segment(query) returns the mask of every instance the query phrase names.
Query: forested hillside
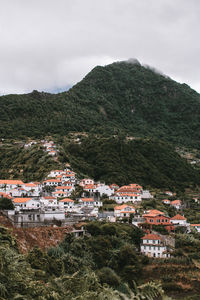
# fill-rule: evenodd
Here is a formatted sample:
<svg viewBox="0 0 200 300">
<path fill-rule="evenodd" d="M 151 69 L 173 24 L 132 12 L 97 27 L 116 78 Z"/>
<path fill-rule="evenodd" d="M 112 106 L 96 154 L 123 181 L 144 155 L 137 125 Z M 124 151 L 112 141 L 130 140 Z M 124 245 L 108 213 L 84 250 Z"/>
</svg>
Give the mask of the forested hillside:
<svg viewBox="0 0 200 300">
<path fill-rule="evenodd" d="M 28 149 L 24 149 L 22 146 L 15 144 L 6 144 L 0 146 L 0 162 L 1 166 L 0 171 L 0 179 L 6 179 L 19 178 L 25 181 L 25 182 L 30 181 L 38 181 L 44 178 L 47 173 L 54 168 L 58 166 L 58 163 L 56 162 L 50 157 L 46 154 L 40 146 L 34 146 Z"/>
<path fill-rule="evenodd" d="M 82 138 L 80 143 L 66 141 L 64 144 L 64 152 L 61 158 L 63 161 L 68 160 L 74 170 L 85 176 L 86 175 L 90 176 L 96 180 L 101 180 L 110 183 L 116 183 L 120 185 L 127 184 L 131 182 L 136 182 L 144 186 L 148 186 L 162 188 L 179 189 L 183 189 L 189 186 L 199 185 L 200 181 L 200 177 L 199 172 L 192 167 L 187 161 L 179 156 L 169 144 L 160 141 L 145 139 L 133 140 L 129 141 L 122 137 L 105 138 L 92 136 Z"/>
<path fill-rule="evenodd" d="M 103 67 L 96 67 L 80 82 L 67 92 L 61 93 L 56 95 L 44 93 L 40 93 L 36 91 L 26 95 L 10 95 L 0 97 L 0 137 L 17 137 L 28 136 L 41 137 L 45 135 L 54 134 L 64 135 L 70 131 L 79 132 L 83 131 L 99 133 L 112 134 L 123 132 L 136 136 L 151 136 L 164 139 L 179 144 L 192 145 L 196 147 L 200 147 L 200 134 L 199 130 L 200 126 L 200 95 L 186 85 L 178 83 L 143 66 L 138 63 L 128 62 L 119 62 Z"/>
</svg>

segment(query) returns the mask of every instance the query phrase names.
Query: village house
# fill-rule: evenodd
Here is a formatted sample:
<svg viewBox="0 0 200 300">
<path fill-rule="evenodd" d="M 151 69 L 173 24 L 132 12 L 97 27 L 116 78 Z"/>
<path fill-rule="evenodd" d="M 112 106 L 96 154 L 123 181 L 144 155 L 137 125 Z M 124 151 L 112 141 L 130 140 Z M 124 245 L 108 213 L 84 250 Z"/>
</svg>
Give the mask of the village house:
<svg viewBox="0 0 200 300">
<path fill-rule="evenodd" d="M 31 191 L 32 196 L 34 196 L 38 197 L 40 194 L 40 188 L 38 184 L 34 183 L 30 182 L 32 183 L 24 183 L 22 187 L 27 191 L 29 192 Z"/>
<path fill-rule="evenodd" d="M 155 257 L 163 258 L 170 257 L 170 253 L 168 253 L 168 248 L 167 246 L 160 236 L 161 235 L 153 234 L 149 234 L 151 233 L 147 234 L 142 238 L 142 242 L 140 247 L 141 249 L 141 253 L 142 253 L 150 257 Z"/>
<path fill-rule="evenodd" d="M 96 190 L 96 185 L 92 184 L 88 184 L 84 186 L 83 185 L 83 189 L 88 192 L 90 193 L 94 193 L 98 190 Z"/>
<path fill-rule="evenodd" d="M 15 197 L 23 197 L 28 196 L 28 191 L 27 191 L 23 188 L 16 188 L 9 191 L 10 196 Z"/>
<path fill-rule="evenodd" d="M 171 201 L 167 199 L 165 199 L 161 201 L 163 202 L 163 203 L 167 205 L 170 205 Z"/>
<path fill-rule="evenodd" d="M 171 201 L 170 205 L 177 209 L 178 210 L 182 208 L 182 201 L 180 200 L 173 200 L 175 201 Z"/>
<path fill-rule="evenodd" d="M 190 227 L 196 229 L 198 233 L 199 231 L 200 233 L 200 224 L 190 224 Z"/>
<path fill-rule="evenodd" d="M 117 193 L 113 198 L 116 202 L 120 204 L 123 203 L 131 202 L 133 203 L 142 201 L 141 200 L 141 195 L 139 194 L 128 193 L 124 193 L 120 192 L 122 193 Z"/>
<path fill-rule="evenodd" d="M 94 199 L 92 198 L 81 198 L 79 201 L 79 202 L 81 205 L 82 206 L 94 206 Z"/>
<path fill-rule="evenodd" d="M 112 190 L 117 191 L 119 188 L 120 187 L 116 184 L 111 184 L 110 187 Z"/>
<path fill-rule="evenodd" d="M 80 186 L 84 187 L 85 185 L 89 185 L 89 184 L 93 185 L 94 184 L 94 180 L 93 179 L 85 178 L 86 179 L 82 179 L 79 184 Z"/>
<path fill-rule="evenodd" d="M 59 204 L 59 208 L 62 209 L 66 210 L 70 208 L 74 208 L 74 200 L 73 200 L 69 198 L 65 198 L 63 199 L 58 202 Z"/>
<path fill-rule="evenodd" d="M 15 198 L 12 200 L 14 205 L 17 211 L 25 209 L 27 210 L 28 209 L 39 209 L 40 207 L 40 202 L 39 200 L 35 200 L 31 198 Z"/>
<path fill-rule="evenodd" d="M 179 214 L 176 215 L 170 219 L 172 221 L 170 222 L 177 226 L 189 226 L 188 222 L 187 224 L 187 219 L 183 216 Z"/>
<path fill-rule="evenodd" d="M 41 208 L 51 209 L 55 209 L 58 208 L 58 203 L 56 197 L 50 196 L 45 196 L 40 198 Z"/>
<path fill-rule="evenodd" d="M 122 204 L 124 205 L 116 206 L 114 208 L 114 216 L 117 217 L 127 217 L 129 218 L 131 214 L 135 214 L 135 208 L 132 206 L 128 206 L 130 205 Z"/>
<path fill-rule="evenodd" d="M 151 225 L 150 226 L 150 228 L 151 230 L 153 225 L 157 226 L 159 225 L 163 225 L 167 231 L 173 231 L 175 229 L 172 223 L 171 222 L 170 217 L 164 215 L 164 213 L 156 210 L 151 210 L 147 213 L 143 214 L 143 216 L 141 216 L 145 219 L 145 223 L 140 225 L 144 228 L 146 227 L 145 224 Z"/>
<path fill-rule="evenodd" d="M 2 192 L 0 192 L 0 198 L 3 198 L 12 199 L 12 196 L 9 194 Z"/>
<path fill-rule="evenodd" d="M 52 170 L 48 175 L 48 177 L 54 178 L 58 176 L 59 175 L 65 174 L 64 173 L 64 171 L 62 170 Z"/>
<path fill-rule="evenodd" d="M 53 194 L 52 195 L 57 198 L 67 197 L 71 194 L 70 193 L 61 191 L 56 191 L 51 193 Z"/>
<path fill-rule="evenodd" d="M 115 191 L 113 187 L 113 190 L 110 186 L 103 184 L 98 184 L 96 188 L 96 192 L 97 192 L 101 195 L 99 196 L 105 195 L 109 197 L 109 196 L 113 195 Z"/>
<path fill-rule="evenodd" d="M 62 184 L 61 180 L 57 179 L 50 179 L 43 181 L 43 187 L 46 186 L 60 186 Z"/>
<path fill-rule="evenodd" d="M 152 196 L 151 193 L 147 190 L 143 190 L 141 194 L 141 198 L 144 199 L 149 199 L 153 198 L 153 194 Z"/>
<path fill-rule="evenodd" d="M 0 180 L 0 191 L 6 192 L 13 189 L 20 187 L 24 184 L 21 180 Z"/>
</svg>

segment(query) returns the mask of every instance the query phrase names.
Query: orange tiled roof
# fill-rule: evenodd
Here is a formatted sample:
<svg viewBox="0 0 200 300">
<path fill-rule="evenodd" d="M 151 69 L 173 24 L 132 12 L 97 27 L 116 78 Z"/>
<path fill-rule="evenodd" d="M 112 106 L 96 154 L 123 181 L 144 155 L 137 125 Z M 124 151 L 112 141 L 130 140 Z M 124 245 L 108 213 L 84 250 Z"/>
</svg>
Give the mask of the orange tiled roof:
<svg viewBox="0 0 200 300">
<path fill-rule="evenodd" d="M 187 219 L 183 216 L 179 214 L 175 215 L 175 216 L 170 219 L 172 220 L 185 220 Z"/>
<path fill-rule="evenodd" d="M 137 197 L 138 195 L 139 194 L 130 193 L 126 193 L 120 192 L 119 194 L 122 196 L 128 196 Z"/>
<path fill-rule="evenodd" d="M 142 238 L 142 239 L 155 240 L 161 240 L 160 236 L 155 234 L 148 234 L 143 237 Z"/>
<path fill-rule="evenodd" d="M 32 199 L 33 198 L 14 198 L 13 201 L 15 203 L 25 203 Z"/>
<path fill-rule="evenodd" d="M 44 181 L 45 182 L 55 182 L 60 183 L 62 181 L 58 179 L 49 179 Z"/>
<path fill-rule="evenodd" d="M 117 206 L 114 207 L 114 210 L 119 210 L 123 209 L 127 207 L 129 207 L 134 209 L 134 207 L 124 204 L 123 205 Z"/>
<path fill-rule="evenodd" d="M 25 184 L 20 180 L 0 180 L 0 184 L 16 184 L 17 185 L 18 184 L 20 185 Z"/>
<path fill-rule="evenodd" d="M 66 198 L 59 201 L 60 202 L 73 202 L 75 201 L 69 198 Z"/>
<path fill-rule="evenodd" d="M 171 201 L 171 205 L 181 205 L 181 200 L 173 200 L 175 201 Z"/>
<path fill-rule="evenodd" d="M 72 189 L 72 186 L 59 186 L 55 188 L 57 189 L 56 190 L 68 189 Z"/>
<path fill-rule="evenodd" d="M 190 226 L 200 226 L 200 224 L 190 224 Z"/>
<path fill-rule="evenodd" d="M 81 198 L 81 201 L 86 202 L 93 202 L 95 200 L 92 198 Z"/>
<path fill-rule="evenodd" d="M 24 185 L 27 187 L 37 187 L 37 185 L 33 183 L 25 183 Z"/>
<path fill-rule="evenodd" d="M 8 194 L 3 192 L 2 192 L 0 192 L 0 197 L 11 199 L 13 198 Z"/>
<path fill-rule="evenodd" d="M 96 186 L 92 184 L 88 184 L 84 186 L 84 189 L 95 189 L 96 187 Z"/>
</svg>

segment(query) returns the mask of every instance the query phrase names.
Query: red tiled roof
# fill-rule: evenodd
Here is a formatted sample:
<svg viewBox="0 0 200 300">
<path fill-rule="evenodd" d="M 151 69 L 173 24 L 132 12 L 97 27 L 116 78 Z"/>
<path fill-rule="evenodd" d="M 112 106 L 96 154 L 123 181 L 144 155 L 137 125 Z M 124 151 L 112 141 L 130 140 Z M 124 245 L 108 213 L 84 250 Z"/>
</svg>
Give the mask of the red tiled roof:
<svg viewBox="0 0 200 300">
<path fill-rule="evenodd" d="M 75 201 L 69 198 L 66 198 L 59 201 L 60 202 L 73 202 Z"/>
<path fill-rule="evenodd" d="M 147 240 L 147 239 L 150 240 L 161 240 L 160 236 L 155 234 L 149 234 L 145 235 L 143 238 L 142 236 L 143 241 L 144 239 Z"/>
<path fill-rule="evenodd" d="M 172 220 L 185 220 L 187 219 L 183 216 L 179 214 L 175 215 L 175 216 L 170 219 Z"/>
<path fill-rule="evenodd" d="M 181 200 L 173 200 L 175 201 L 171 201 L 171 205 L 181 205 Z"/>
<path fill-rule="evenodd" d="M 17 185 L 18 184 L 20 185 L 25 184 L 20 180 L 0 180 L 0 184 L 16 184 Z"/>
<path fill-rule="evenodd" d="M 25 203 L 32 199 L 33 198 L 14 198 L 13 201 L 15 203 Z"/>
<path fill-rule="evenodd" d="M 114 207 L 114 210 L 119 210 L 123 209 L 127 207 L 129 207 L 133 209 L 134 209 L 134 207 L 124 204 L 123 205 L 117 206 Z"/>
<path fill-rule="evenodd" d="M 92 198 L 81 198 L 81 201 L 86 202 L 93 202 L 95 200 Z"/>
</svg>

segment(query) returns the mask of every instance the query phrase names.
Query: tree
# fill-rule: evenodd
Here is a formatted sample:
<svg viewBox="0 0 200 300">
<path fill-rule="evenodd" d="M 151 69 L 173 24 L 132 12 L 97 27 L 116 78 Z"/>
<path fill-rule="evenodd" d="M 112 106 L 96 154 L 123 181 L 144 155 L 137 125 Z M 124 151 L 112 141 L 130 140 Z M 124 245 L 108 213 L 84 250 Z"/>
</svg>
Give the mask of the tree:
<svg viewBox="0 0 200 300">
<path fill-rule="evenodd" d="M 5 210 L 13 210 L 14 208 L 14 206 L 11 199 L 3 197 L 1 197 L 0 200 L 0 209 Z"/>
</svg>

